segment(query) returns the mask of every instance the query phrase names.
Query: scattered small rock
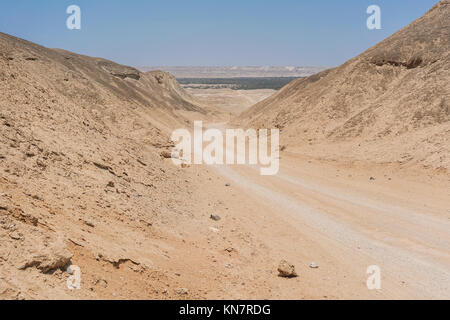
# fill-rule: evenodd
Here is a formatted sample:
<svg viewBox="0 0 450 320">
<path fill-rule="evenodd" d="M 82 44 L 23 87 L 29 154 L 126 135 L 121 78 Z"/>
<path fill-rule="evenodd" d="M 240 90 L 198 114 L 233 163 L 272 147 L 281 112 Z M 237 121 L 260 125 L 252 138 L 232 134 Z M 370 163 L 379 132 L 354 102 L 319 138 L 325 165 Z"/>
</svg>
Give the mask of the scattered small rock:
<svg viewBox="0 0 450 320">
<path fill-rule="evenodd" d="M 226 183 L 225 185 L 226 187 L 230 187 L 232 185 L 230 183 Z"/>
<path fill-rule="evenodd" d="M 317 263 L 313 262 L 312 262 L 309 267 L 313 269 L 315 269 L 319 268 L 319 265 Z"/>
<path fill-rule="evenodd" d="M 147 166 L 147 164 L 141 160 L 140 159 L 136 159 L 138 163 L 139 163 L 144 166 Z"/>
<path fill-rule="evenodd" d="M 15 231 L 10 234 L 10 238 L 12 238 L 14 240 L 19 240 L 21 239 L 21 235 L 16 231 Z"/>
<path fill-rule="evenodd" d="M 185 288 L 177 288 L 174 290 L 175 294 L 182 295 L 187 295 L 189 292 L 189 290 Z"/>
<path fill-rule="evenodd" d="M 215 221 L 220 221 L 221 219 L 221 217 L 219 215 L 213 214 L 210 216 L 210 220 L 211 219 Z"/>
<path fill-rule="evenodd" d="M 166 151 L 162 151 L 164 152 L 161 152 L 161 157 L 168 159 L 172 158 L 172 156 L 171 152 Z"/>
<path fill-rule="evenodd" d="M 372 181 L 373 181 L 377 180 L 373 177 L 370 177 L 371 182 Z"/>
<path fill-rule="evenodd" d="M 107 288 L 108 286 L 108 282 L 106 280 L 102 279 L 97 279 L 94 284 L 95 285 L 99 285 L 103 287 L 103 288 Z"/>
<path fill-rule="evenodd" d="M 94 223 L 90 222 L 92 221 L 85 220 L 83 221 L 84 223 L 85 224 L 90 227 L 94 228 L 95 227 Z"/>
<path fill-rule="evenodd" d="M 289 278 L 293 278 L 298 276 L 296 272 L 295 271 L 295 266 L 291 264 L 284 260 L 282 260 L 279 265 L 278 268 L 279 276 L 282 277 Z"/>
<path fill-rule="evenodd" d="M 109 187 L 114 188 L 115 186 L 114 182 L 113 181 L 109 181 L 111 182 L 108 182 L 107 187 Z"/>
</svg>

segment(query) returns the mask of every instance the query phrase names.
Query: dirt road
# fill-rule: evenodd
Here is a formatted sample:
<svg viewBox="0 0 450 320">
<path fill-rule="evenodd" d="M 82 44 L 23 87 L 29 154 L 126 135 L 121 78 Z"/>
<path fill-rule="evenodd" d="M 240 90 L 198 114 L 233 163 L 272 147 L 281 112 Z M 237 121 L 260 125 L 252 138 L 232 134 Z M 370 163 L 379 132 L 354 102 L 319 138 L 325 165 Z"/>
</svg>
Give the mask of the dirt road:
<svg viewBox="0 0 450 320">
<path fill-rule="evenodd" d="M 257 167 L 247 166 L 215 166 L 215 171 L 236 186 L 247 203 L 239 204 L 243 208 L 258 204 L 258 213 L 239 212 L 244 215 L 253 214 L 249 219 L 255 221 L 255 227 L 248 226 L 254 233 L 258 233 L 258 220 L 270 219 L 274 221 L 280 221 L 280 225 L 273 226 L 273 232 L 265 232 L 264 241 L 274 251 L 284 251 L 294 260 L 310 259 L 300 262 L 305 265 L 313 261 L 320 266 L 316 273 L 309 271 L 308 280 L 313 287 L 303 288 L 303 292 L 313 297 L 317 291 L 339 298 L 384 298 L 404 299 L 423 298 L 450 299 L 450 199 L 447 176 L 427 178 L 423 175 L 414 175 L 394 167 L 328 163 L 291 154 L 282 154 L 280 172 L 275 176 L 261 176 Z M 367 268 L 373 265 L 381 268 L 382 290 L 369 290 L 366 284 Z M 285 298 L 297 298 L 289 295 L 286 287 Z M 280 239 L 293 239 L 288 243 Z M 298 251 L 302 252 L 302 259 L 298 255 Z M 288 223 L 290 228 L 282 229 Z"/>
</svg>

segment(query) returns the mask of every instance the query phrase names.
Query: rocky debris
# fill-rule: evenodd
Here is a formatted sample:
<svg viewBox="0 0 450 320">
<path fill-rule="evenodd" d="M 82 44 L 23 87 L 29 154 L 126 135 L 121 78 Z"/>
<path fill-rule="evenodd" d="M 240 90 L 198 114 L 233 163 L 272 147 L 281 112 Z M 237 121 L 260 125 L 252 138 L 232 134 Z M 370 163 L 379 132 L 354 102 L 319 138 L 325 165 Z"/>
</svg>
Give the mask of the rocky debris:
<svg viewBox="0 0 450 320">
<path fill-rule="evenodd" d="M 104 261 L 109 263 L 113 265 L 116 269 L 120 269 L 121 265 L 128 263 L 130 263 L 135 266 L 141 266 L 141 263 L 137 262 L 132 259 L 124 257 L 119 258 L 115 257 L 104 257 L 103 255 L 99 254 L 99 258 L 100 258 Z"/>
<path fill-rule="evenodd" d="M 230 183 L 226 183 L 225 185 L 226 187 L 230 187 L 232 185 Z"/>
<path fill-rule="evenodd" d="M 107 185 L 107 187 L 114 188 L 115 186 L 114 182 L 113 181 L 109 181 Z"/>
<path fill-rule="evenodd" d="M 108 286 L 108 282 L 106 280 L 102 279 L 98 279 L 94 281 L 94 285 L 99 285 L 103 287 L 103 288 L 107 288 Z"/>
<path fill-rule="evenodd" d="M 16 240 L 21 240 L 22 237 L 20 233 L 16 231 L 12 231 L 14 232 L 10 233 L 10 235 L 9 235 L 11 239 Z"/>
<path fill-rule="evenodd" d="M 43 273 L 48 273 L 57 269 L 63 268 L 69 264 L 71 259 L 73 255 L 67 250 L 65 243 L 62 237 L 58 237 L 55 242 L 50 245 L 46 246 L 42 246 L 36 250 L 35 249 L 35 254 L 29 257 L 25 257 L 25 261 L 23 261 L 19 267 L 20 270 L 25 270 L 29 268 L 35 267 Z"/>
<path fill-rule="evenodd" d="M 189 294 L 189 290 L 185 288 L 177 288 L 174 290 L 175 294 L 180 295 L 187 295 Z"/>
<path fill-rule="evenodd" d="M 146 168 L 147 164 L 146 163 L 139 159 L 136 159 L 137 162 L 143 166 L 145 166 Z"/>
<path fill-rule="evenodd" d="M 47 164 L 41 159 L 36 159 L 36 164 L 43 169 L 46 169 L 47 168 Z"/>
<path fill-rule="evenodd" d="M 131 67 L 125 66 L 109 61 L 105 60 L 102 60 L 97 63 L 103 68 L 103 69 L 112 75 L 119 78 L 123 79 L 130 78 L 136 80 L 140 80 L 141 76 L 141 73 L 136 69 Z"/>
<path fill-rule="evenodd" d="M 377 179 L 374 177 L 370 177 L 370 181 L 375 181 Z"/>
<path fill-rule="evenodd" d="M 94 165 L 100 169 L 105 170 L 112 170 L 112 168 L 104 164 L 97 162 L 93 162 Z"/>
<path fill-rule="evenodd" d="M 88 220 L 83 220 L 83 223 L 88 226 L 94 228 L 95 226 L 96 225 L 92 222 Z"/>
<path fill-rule="evenodd" d="M 109 166 L 105 164 L 97 162 L 93 162 L 94 165 L 98 168 L 102 170 L 104 170 L 109 171 L 112 175 L 116 175 L 113 169 Z"/>
<path fill-rule="evenodd" d="M 237 252 L 237 250 L 232 247 L 229 247 L 224 250 L 229 253 Z"/>
<path fill-rule="evenodd" d="M 313 269 L 315 269 L 319 268 L 319 265 L 317 263 L 313 262 L 312 262 L 309 267 Z"/>
<path fill-rule="evenodd" d="M 295 266 L 291 264 L 285 260 L 282 260 L 279 265 L 278 268 L 279 275 L 280 277 L 289 278 L 293 278 L 298 276 L 295 270 Z"/>
<path fill-rule="evenodd" d="M 72 257 L 72 254 L 66 250 L 61 250 L 59 251 L 49 252 L 38 254 L 34 256 L 25 263 L 18 269 L 25 270 L 29 268 L 35 267 L 43 273 L 47 273 L 52 271 L 58 269 L 65 267 L 70 261 Z"/>
<path fill-rule="evenodd" d="M 166 159 L 168 159 L 172 158 L 172 156 L 171 152 L 166 151 L 163 151 L 163 153 L 162 151 L 160 155 L 162 155 L 160 156 Z"/>
<path fill-rule="evenodd" d="M 211 214 L 210 219 L 216 221 L 220 221 L 221 219 L 221 217 L 219 215 L 215 214 Z"/>
<path fill-rule="evenodd" d="M 163 84 L 164 82 L 164 76 L 161 74 L 157 75 L 155 77 L 156 81 L 157 79 L 158 84 Z"/>
</svg>

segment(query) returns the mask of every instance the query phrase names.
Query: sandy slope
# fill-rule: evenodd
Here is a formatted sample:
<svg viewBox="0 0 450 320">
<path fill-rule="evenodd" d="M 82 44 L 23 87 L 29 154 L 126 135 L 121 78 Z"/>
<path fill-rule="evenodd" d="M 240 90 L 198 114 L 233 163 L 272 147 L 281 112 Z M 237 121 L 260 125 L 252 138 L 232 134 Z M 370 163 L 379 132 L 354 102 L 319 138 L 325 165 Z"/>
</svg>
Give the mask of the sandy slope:
<svg viewBox="0 0 450 320">
<path fill-rule="evenodd" d="M 4 34 L 0 35 L 0 298 L 67 298 L 71 296 L 65 284 L 68 275 L 63 272 L 70 263 L 79 263 L 86 280 L 83 297 L 96 298 L 95 286 L 111 286 L 124 277 L 119 270 L 121 265 L 130 265 L 131 274 L 143 274 L 134 283 L 120 286 L 124 297 L 158 297 L 150 288 L 163 285 L 164 273 L 159 273 L 152 260 L 141 252 L 149 252 L 150 256 L 163 256 L 166 244 L 160 239 L 165 237 L 164 225 L 174 226 L 180 218 L 191 215 L 190 205 L 196 202 L 190 198 L 191 184 L 186 174 L 161 156 L 162 152 L 172 149 L 168 137 L 173 129 L 190 122 L 191 118 L 200 119 L 213 116 L 214 110 L 201 107 L 179 85 L 171 75 L 158 71 L 146 73 L 102 59 L 83 56 L 61 50 L 50 49 Z M 134 290 L 139 286 L 147 286 L 145 290 Z M 168 296 L 176 295 L 172 288 Z M 106 281 L 103 274 L 111 274 Z"/>
<path fill-rule="evenodd" d="M 369 161 L 380 163 L 401 163 L 408 166 L 417 166 L 443 170 L 450 169 L 450 27 L 448 23 L 450 16 L 450 2 L 445 0 L 440 2 L 422 17 L 359 56 L 336 68 L 324 71 L 307 78 L 294 81 L 276 94 L 257 104 L 239 116 L 238 120 L 249 127 L 277 127 L 281 129 L 283 143 L 291 151 L 337 159 L 347 159 Z"/>
</svg>

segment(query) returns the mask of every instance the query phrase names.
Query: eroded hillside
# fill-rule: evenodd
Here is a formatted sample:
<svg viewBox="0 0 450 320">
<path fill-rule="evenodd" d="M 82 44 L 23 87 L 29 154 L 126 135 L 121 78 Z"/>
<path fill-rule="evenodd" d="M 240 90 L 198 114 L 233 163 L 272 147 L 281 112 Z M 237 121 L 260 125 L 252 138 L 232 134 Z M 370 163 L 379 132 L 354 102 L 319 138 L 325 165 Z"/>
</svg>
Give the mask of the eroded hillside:
<svg viewBox="0 0 450 320">
<path fill-rule="evenodd" d="M 450 51 L 450 2 L 445 0 L 440 2 L 424 16 L 361 55 L 336 68 L 324 71 L 305 79 L 295 80 L 277 93 L 242 114 L 246 126 L 259 127 L 279 127 L 282 132 L 281 142 L 289 150 L 333 159 L 362 160 L 379 163 L 392 162 L 436 169 L 450 169 Z"/>
<path fill-rule="evenodd" d="M 164 249 L 155 247 L 155 243 L 176 220 L 188 216 L 192 188 L 188 175 L 160 155 L 170 149 L 168 134 L 175 128 L 190 122 L 190 118 L 202 119 L 208 112 L 203 109 L 182 89 L 171 75 L 157 71 L 145 73 L 105 60 L 83 56 L 60 50 L 48 49 L 5 34 L 0 34 L 0 293 L 0 298 L 64 298 L 71 294 L 64 285 L 67 274 L 63 272 L 76 256 L 85 263 L 83 272 L 86 277 L 85 290 L 80 296 L 94 298 L 99 296 L 94 289 L 102 274 L 116 270 L 123 264 L 128 264 L 142 277 L 134 284 L 123 285 L 123 294 L 129 297 L 154 297 L 158 295 L 148 288 L 157 289 L 159 275 L 147 257 L 152 254 L 162 256 Z M 119 279 L 122 275 L 118 270 L 111 279 Z M 136 286 L 147 288 L 131 293 Z M 155 277 L 153 282 L 150 287 L 149 277 Z M 93 270 L 85 270 L 88 263 Z"/>
</svg>

